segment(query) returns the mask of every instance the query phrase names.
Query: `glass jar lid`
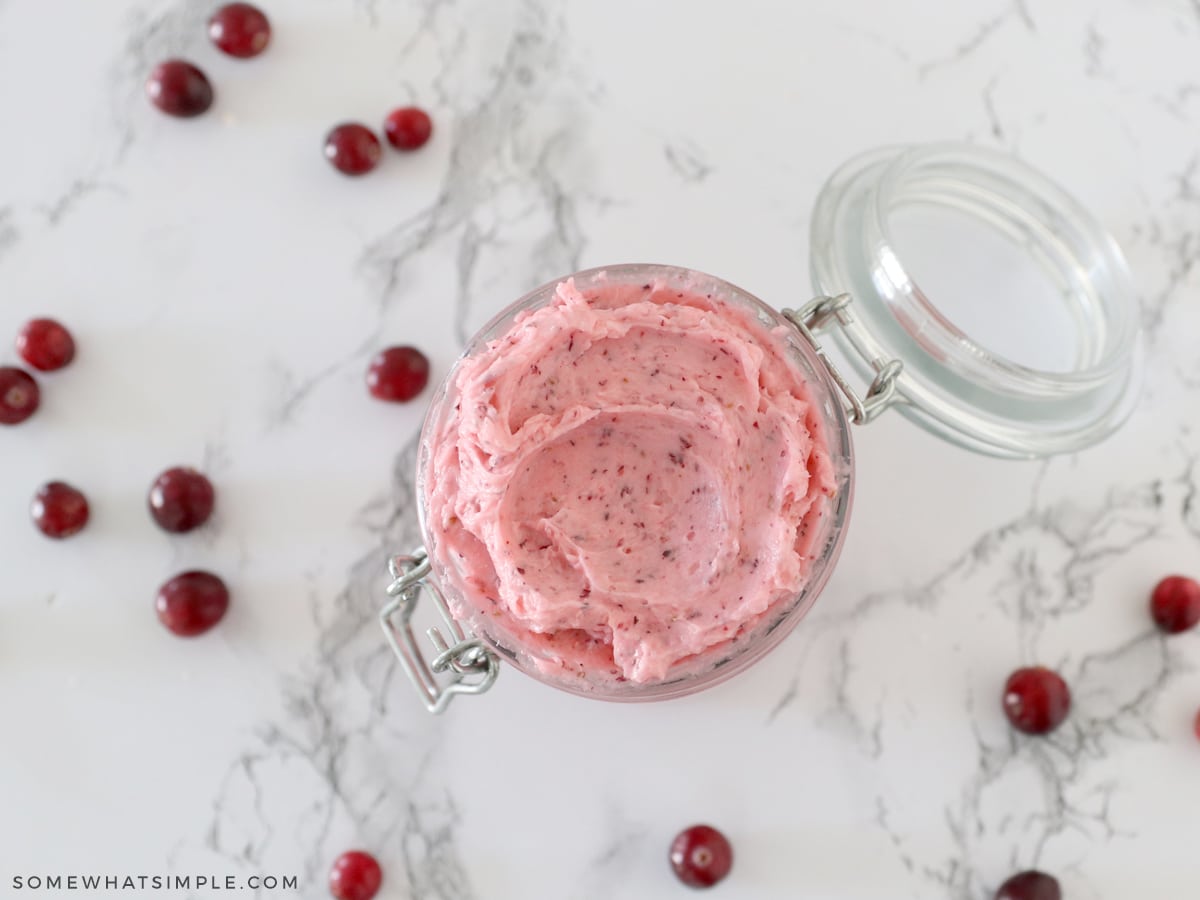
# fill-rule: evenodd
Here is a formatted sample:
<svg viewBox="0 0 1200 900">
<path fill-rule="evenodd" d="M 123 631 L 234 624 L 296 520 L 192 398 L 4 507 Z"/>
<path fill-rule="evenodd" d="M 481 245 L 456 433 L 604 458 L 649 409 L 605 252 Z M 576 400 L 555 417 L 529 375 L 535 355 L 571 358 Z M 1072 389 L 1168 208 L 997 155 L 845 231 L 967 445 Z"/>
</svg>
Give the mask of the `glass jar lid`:
<svg viewBox="0 0 1200 900">
<path fill-rule="evenodd" d="M 1117 243 L 1086 210 L 1053 182 L 1013 157 L 967 145 L 940 144 L 881 149 L 856 157 L 836 171 L 820 192 L 812 218 L 811 273 L 816 292 L 830 297 L 847 293 L 854 299 L 835 334 L 857 369 L 867 378 L 875 377 L 881 360 L 897 358 L 905 365 L 896 381 L 897 409 L 925 428 L 969 448 L 999 456 L 1026 458 L 1073 451 L 1093 444 L 1114 430 L 1133 411 L 1142 365 L 1135 304 L 1128 269 Z"/>
</svg>

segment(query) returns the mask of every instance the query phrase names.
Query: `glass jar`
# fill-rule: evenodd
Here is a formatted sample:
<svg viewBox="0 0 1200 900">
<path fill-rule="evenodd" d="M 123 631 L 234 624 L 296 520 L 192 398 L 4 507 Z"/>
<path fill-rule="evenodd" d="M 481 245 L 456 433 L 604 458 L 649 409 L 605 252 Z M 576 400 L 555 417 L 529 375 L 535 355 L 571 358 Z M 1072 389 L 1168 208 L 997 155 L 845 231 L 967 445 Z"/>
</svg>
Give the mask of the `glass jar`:
<svg viewBox="0 0 1200 900">
<path fill-rule="evenodd" d="M 813 217 L 811 265 L 817 298 L 800 310 L 777 311 L 750 294 L 713 276 L 666 265 L 618 265 L 567 275 L 585 296 L 598 287 L 654 285 L 713 297 L 758 323 L 764 343 L 782 350 L 811 402 L 808 426 L 828 452 L 835 484 L 808 546 L 808 569 L 801 585 L 738 626 L 729 639 L 672 664 L 663 677 L 633 680 L 614 672 L 550 665 L 544 638 L 469 600 L 469 577 L 440 544 L 430 521 L 430 489 L 439 477 L 429 447 L 457 423 L 460 375 L 465 361 L 477 359 L 535 311 L 553 302 L 561 279 L 534 290 L 503 311 L 475 336 L 433 397 L 422 432 L 417 481 L 423 548 L 392 560 L 391 602 L 380 613 L 385 635 L 431 711 L 440 713 L 455 694 L 484 692 L 494 682 L 503 661 L 554 687 L 597 699 L 632 701 L 660 700 L 696 692 L 738 674 L 779 644 L 812 606 L 833 571 L 848 525 L 854 480 L 851 424 L 865 424 L 892 404 L 921 426 L 971 449 L 1005 457 L 1028 457 L 1079 449 L 1110 433 L 1131 412 L 1139 381 L 1140 353 L 1127 267 L 1114 241 L 1061 189 L 1011 157 L 957 144 L 879 150 L 851 160 L 829 179 L 818 198 Z M 997 264 L 1001 283 L 1026 264 L 1042 282 L 1042 296 L 1019 282 L 983 308 L 979 274 L 960 291 L 942 278 L 940 291 L 924 287 L 942 255 L 979 256 L 985 269 Z M 427 661 L 413 634 L 411 616 L 422 593 L 432 599 L 446 626 L 428 630 L 436 655 Z M 826 354 L 817 335 L 830 331 L 868 386 L 861 397 Z M 1057 315 L 1060 340 L 1040 340 Z M 1040 335 L 1030 346 L 1022 335 Z M 997 285 L 986 270 L 981 280 Z"/>
</svg>

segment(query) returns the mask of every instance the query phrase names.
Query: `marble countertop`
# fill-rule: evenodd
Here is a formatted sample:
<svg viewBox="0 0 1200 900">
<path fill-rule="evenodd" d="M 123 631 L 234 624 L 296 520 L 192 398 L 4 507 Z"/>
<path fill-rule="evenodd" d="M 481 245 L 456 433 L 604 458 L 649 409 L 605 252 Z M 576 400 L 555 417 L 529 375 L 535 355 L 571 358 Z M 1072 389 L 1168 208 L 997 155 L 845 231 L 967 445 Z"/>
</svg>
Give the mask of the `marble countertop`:
<svg viewBox="0 0 1200 900">
<path fill-rule="evenodd" d="M 37 0 L 0 0 L 0 347 L 27 317 L 50 314 L 70 324 L 82 349 L 72 368 L 43 380 L 43 410 L 0 436 L 0 706 L 0 875 L 9 897 L 12 877 L 51 873 L 296 874 L 301 897 L 321 899 L 330 860 L 349 847 L 371 848 L 387 871 L 383 900 L 636 899 L 692 896 L 668 872 L 665 847 L 681 826 L 709 820 L 733 839 L 735 872 L 712 896 L 756 900 L 983 900 L 1014 870 L 1036 865 L 1059 875 L 1069 900 L 1188 900 L 1199 891 L 1200 753 L 1191 725 L 1200 703 L 1200 635 L 1163 640 L 1151 629 L 1144 600 L 1160 575 L 1200 570 L 1200 304 L 1200 6 L 1193 0 L 1016 0 L 920 5 L 861 0 L 618 3 L 542 0 L 299 0 L 265 5 L 276 28 L 269 52 L 251 63 L 221 58 L 203 35 L 210 4 L 117 0 L 60 7 Z M 631 707 L 578 700 L 506 670 L 492 692 L 430 718 L 403 679 L 376 626 L 388 556 L 414 544 L 413 452 L 423 407 L 373 403 L 361 383 L 371 353 L 392 342 L 421 345 L 443 376 L 466 338 L 500 308 L 540 282 L 591 265 L 648 259 L 712 271 L 782 307 L 807 298 L 808 215 L 823 179 L 845 159 L 877 145 L 950 139 L 1012 151 L 1064 184 L 1116 235 L 1133 268 L 1149 356 L 1143 398 L 1128 425 L 1102 445 L 1074 455 L 1015 464 L 967 453 L 890 414 L 859 433 L 856 511 L 839 568 L 813 612 L 776 652 L 732 682 L 683 700 Z M 346 118 L 378 125 L 387 109 L 413 100 L 430 108 L 438 127 L 430 146 L 356 181 L 334 174 L 320 155 L 324 131 Z M 1014 737 L 998 706 L 1006 674 L 1034 660 L 1058 667 L 1075 689 L 1072 718 L 1048 740 Z M 152 612 L 157 585 L 190 566 L 221 573 L 235 594 L 230 614 L 214 633 L 185 643 L 164 632 Z M 143 504 L 153 475 L 180 462 L 204 467 L 220 491 L 215 522 L 196 535 L 171 538 L 154 529 Z M 205 68 L 218 91 L 215 108 L 196 121 L 168 120 L 145 102 L 141 83 L 155 62 L 181 53 Z M 27 522 L 33 489 L 55 477 L 79 485 L 92 499 L 93 522 L 74 540 L 49 542 Z"/>
</svg>

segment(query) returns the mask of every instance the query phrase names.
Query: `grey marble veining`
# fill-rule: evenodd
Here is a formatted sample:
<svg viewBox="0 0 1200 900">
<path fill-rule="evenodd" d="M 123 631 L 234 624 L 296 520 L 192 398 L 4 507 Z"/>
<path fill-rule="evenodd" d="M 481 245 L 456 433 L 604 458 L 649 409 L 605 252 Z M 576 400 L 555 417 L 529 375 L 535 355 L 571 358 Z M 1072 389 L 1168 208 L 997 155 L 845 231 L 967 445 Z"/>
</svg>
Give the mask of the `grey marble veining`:
<svg viewBox="0 0 1200 900">
<path fill-rule="evenodd" d="M 248 63 L 219 59 L 203 35 L 208 6 L 165 0 L 88 5 L 49 74 L 40 63 L 57 14 L 35 0 L 3 0 L 0 111 L 22 136 L 1 148 L 0 223 L 0 341 L 32 315 L 55 314 L 77 330 L 82 354 L 72 369 L 44 381 L 45 407 L 29 425 L 0 434 L 6 474 L 1 480 L 0 695 L 16 727 L 0 756 L 0 796 L 23 817 L 4 819 L 0 880 L 34 872 L 143 871 L 298 874 L 302 898 L 323 898 L 330 861 L 353 846 L 372 850 L 386 869 L 382 900 L 622 899 L 682 896 L 663 859 L 673 833 L 698 818 L 730 833 L 738 861 L 723 895 L 751 899 L 978 900 L 1016 869 L 1037 865 L 1059 874 L 1070 900 L 1190 900 L 1200 873 L 1193 850 L 1200 656 L 1195 634 L 1165 639 L 1152 628 L 1144 602 L 1155 579 L 1200 561 L 1200 371 L 1195 352 L 1200 284 L 1200 3 L 974 3 L 923 14 L 882 2 L 598 4 L 529 0 L 299 0 L 269 9 L 277 32 L 267 55 Z M 806 293 L 807 216 L 822 180 L 839 162 L 872 145 L 961 139 L 1018 153 L 1072 190 L 1116 236 L 1132 263 L 1146 349 L 1145 393 L 1128 425 L 1104 444 L 1069 457 L 1014 464 L 971 456 L 891 416 L 857 433 L 856 512 L 839 568 L 813 612 L 776 652 L 730 683 L 681 702 L 627 708 L 566 697 L 506 669 L 488 697 L 459 699 L 440 719 L 426 715 L 378 631 L 388 557 L 419 544 L 414 486 L 422 403 L 386 409 L 366 399 L 361 376 L 370 354 L 392 342 L 422 346 L 440 378 L 478 328 L 528 289 L 576 269 L 639 259 L 706 267 L 783 306 Z M 431 145 L 353 183 L 320 160 L 320 140 L 339 115 L 377 125 L 391 104 L 426 104 L 437 122 Z M 216 633 L 181 645 L 153 621 L 154 588 L 182 567 L 209 567 L 231 580 L 235 605 Z M 180 461 L 203 465 L 219 486 L 217 521 L 197 535 L 167 541 L 146 522 L 143 493 L 155 472 Z M 999 690 L 1014 667 L 1037 662 L 1057 667 L 1074 689 L 1072 717 L 1046 740 L 1015 736 L 1001 715 Z M 213 79 L 219 104 L 196 122 L 165 121 L 143 99 L 143 79 L 159 59 L 192 57 Z M 29 528 L 24 511 L 36 484 L 55 476 L 78 482 L 92 497 L 95 520 L 77 540 L 52 547 Z"/>
<path fill-rule="evenodd" d="M 479 67 L 476 53 L 487 55 L 490 87 L 466 107 L 454 106 L 454 132 L 446 169 L 434 205 L 369 242 L 359 267 L 385 304 L 400 291 L 404 266 L 415 257 L 444 242 L 452 248 L 457 289 L 454 299 L 454 335 L 461 346 L 480 323 L 472 311 L 477 281 L 516 266 L 526 283 L 535 284 L 579 267 L 584 243 L 575 212 L 576 199 L 556 171 L 560 158 L 573 149 L 566 138 L 572 127 L 569 110 L 553 93 L 564 70 L 562 55 L 562 23 L 547 7 L 529 2 L 515 5 L 509 32 L 473 32 L 466 17 L 454 22 L 455 34 L 443 40 L 453 48 L 438 79 L 439 91 L 450 97 L 464 92 L 456 88 Z M 508 241 L 497 241 L 500 234 L 518 236 L 524 246 L 523 260 L 515 261 Z M 567 115 L 547 115 L 543 110 L 552 101 L 552 112 Z"/>
<path fill-rule="evenodd" d="M 986 533 L 929 582 L 901 592 L 870 595 L 837 616 L 814 614 L 814 626 L 803 639 L 805 665 L 769 714 L 769 725 L 786 716 L 804 681 L 824 671 L 829 702 L 819 721 L 840 733 L 866 757 L 885 764 L 903 764 L 903 754 L 891 755 L 895 734 L 912 730 L 922 669 L 929 665 L 927 658 L 891 669 L 883 682 L 871 660 L 881 641 L 922 633 L 930 616 L 959 618 L 955 645 L 923 648 L 936 656 L 941 670 L 967 676 L 960 695 L 976 756 L 961 756 L 971 769 L 926 792 L 925 801 L 944 811 L 943 840 L 946 852 L 939 857 L 919 856 L 908 847 L 903 811 L 896 811 L 885 790 L 877 799 L 877 825 L 887 833 L 905 867 L 931 884 L 944 885 L 954 897 L 982 896 L 986 888 L 973 863 L 984 845 L 999 840 L 1015 841 L 1013 865 L 1041 863 L 1048 843 L 1068 833 L 1105 841 L 1123 833 L 1110 811 L 1114 794 L 1136 788 L 1107 769 L 1129 743 L 1178 740 L 1177 729 L 1167 738 L 1156 725 L 1158 704 L 1172 679 L 1195 670 L 1195 661 L 1147 624 L 1115 645 L 1103 640 L 1090 649 L 1065 650 L 1055 634 L 1065 630 L 1085 634 L 1097 584 L 1105 582 L 1115 564 L 1189 515 L 1196 485 L 1191 460 L 1186 471 L 1168 481 L 1157 480 L 1110 492 L 1099 505 L 1081 507 L 1071 500 L 1045 505 L 1035 496 L 1027 513 Z M 1042 661 L 1055 665 L 1073 686 L 1076 709 L 1068 725 L 1046 740 L 1028 740 L 995 728 L 996 684 L 972 684 L 969 654 L 972 633 L 997 634 L 1014 643 L 1011 655 L 1027 663 Z M 1020 816 L 994 794 L 1019 783 L 1027 801 Z M 987 589 L 987 613 L 973 607 L 967 617 L 952 608 L 982 587 Z"/>
</svg>

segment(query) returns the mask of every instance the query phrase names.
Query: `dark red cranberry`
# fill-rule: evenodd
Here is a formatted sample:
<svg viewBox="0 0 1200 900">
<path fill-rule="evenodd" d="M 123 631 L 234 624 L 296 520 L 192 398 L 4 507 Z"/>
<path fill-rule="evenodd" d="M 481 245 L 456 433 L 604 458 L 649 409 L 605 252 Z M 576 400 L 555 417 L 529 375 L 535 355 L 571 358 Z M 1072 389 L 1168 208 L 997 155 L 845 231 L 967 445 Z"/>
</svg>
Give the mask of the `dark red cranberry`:
<svg viewBox="0 0 1200 900">
<path fill-rule="evenodd" d="M 345 174 L 353 176 L 363 175 L 375 168 L 381 157 L 381 144 L 372 131 L 365 126 L 357 123 L 344 123 L 333 128 L 326 137 L 324 151 L 327 158 L 336 169 Z"/>
<path fill-rule="evenodd" d="M 59 323 L 50 319 L 40 318 L 29 321 L 19 332 L 16 341 L 17 352 L 32 367 L 41 371 L 53 371 L 63 368 L 73 360 L 75 353 L 75 343 L 69 331 Z"/>
<path fill-rule="evenodd" d="M 683 883 L 692 887 L 711 887 L 725 878 L 732 867 L 733 857 L 731 845 L 722 833 L 708 825 L 695 825 L 684 830 L 673 840 L 669 856 L 671 865 L 676 875 Z"/>
<path fill-rule="evenodd" d="M 1193 579 L 1184 576 L 1174 575 L 1162 579 L 1153 590 L 1150 601 L 1150 612 L 1159 629 L 1169 634 L 1176 634 L 1189 630 L 1200 621 L 1200 583 Z"/>
<path fill-rule="evenodd" d="M 83 529 L 89 520 L 89 507 L 86 497 L 77 489 L 63 482 L 54 481 L 46 484 L 39 488 L 31 505 L 31 516 L 35 524 L 43 534 L 51 538 L 62 539 L 75 535 Z"/>
<path fill-rule="evenodd" d="M 1006 881 L 997 892 L 994 900 L 1061 900 L 1062 896 L 1058 881 L 1052 876 L 1033 870 L 1016 875 Z"/>
<path fill-rule="evenodd" d="M 1020 731 L 1033 735 L 1045 734 L 1057 728 L 1065 719 L 1070 709 L 1071 702 L 1070 691 L 1065 681 L 1055 671 L 1042 667 L 1021 668 L 1010 676 L 1006 684 L 1003 699 L 1004 710 L 1011 724 Z"/>
<path fill-rule="evenodd" d="M 213 89 L 205 74 L 197 67 L 183 60 L 173 59 L 162 63 L 155 67 L 146 83 L 146 92 L 152 102 L 161 110 L 170 115 L 180 117 L 192 117 L 200 115 L 209 109 L 214 99 Z"/>
<path fill-rule="evenodd" d="M 190 531 L 205 523 L 211 515 L 215 502 L 215 491 L 209 479 L 195 469 L 184 467 L 174 467 L 163 472 L 153 482 L 148 497 L 148 504 L 151 515 L 159 526 L 168 532 L 181 533 Z"/>
<path fill-rule="evenodd" d="M 239 58 L 251 58 L 261 53 L 269 43 L 271 32 L 269 20 L 263 12 L 249 3 L 235 2 L 221 7 L 211 17 L 208 24 L 209 37 L 219 50 L 231 56 Z"/>
<path fill-rule="evenodd" d="M 417 349 L 407 346 L 397 346 L 385 349 L 376 355 L 369 365 L 366 381 L 369 391 L 376 398 L 392 402 L 407 402 L 416 397 L 425 387 L 429 381 L 430 365 L 428 359 Z"/>
<path fill-rule="evenodd" d="M 160 622 L 176 635 L 184 637 L 197 636 L 209 630 L 223 618 L 229 606 L 229 592 L 223 581 L 211 573 L 200 571 L 187 571 L 172 578 L 160 587 L 156 600 L 156 610 Z"/>
<path fill-rule="evenodd" d="M 23 422 L 35 413 L 40 403 L 40 391 L 36 382 L 27 372 L 14 367 L 0 366 L 0 425 L 14 425 Z"/>
<path fill-rule="evenodd" d="M 341 855 L 334 863 L 330 872 L 329 885 L 331 895 L 338 900 L 372 900 L 378 891 L 382 882 L 382 869 L 374 857 L 362 851 L 349 851 Z"/>
<path fill-rule="evenodd" d="M 395 109 L 386 117 L 384 130 L 387 140 L 396 150 L 411 151 L 420 148 L 430 139 L 433 127 L 431 118 L 424 110 L 412 106 Z"/>
</svg>

